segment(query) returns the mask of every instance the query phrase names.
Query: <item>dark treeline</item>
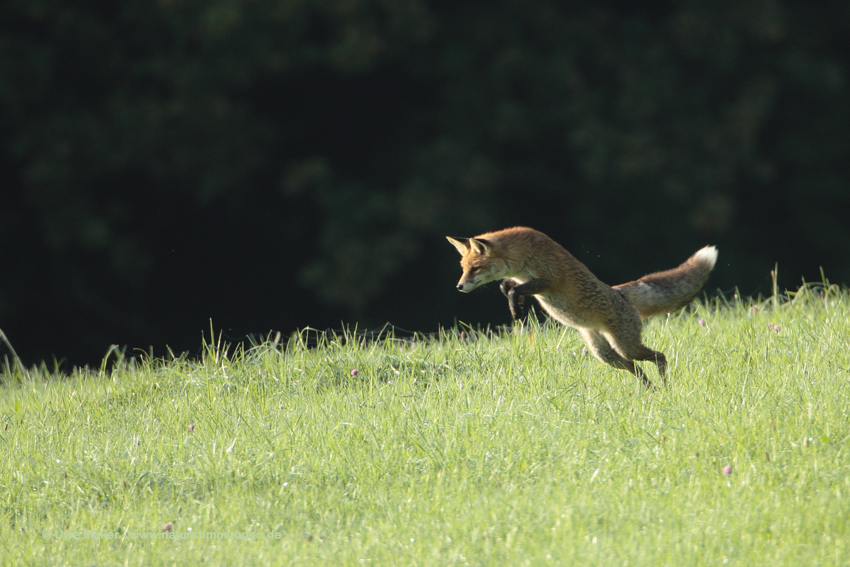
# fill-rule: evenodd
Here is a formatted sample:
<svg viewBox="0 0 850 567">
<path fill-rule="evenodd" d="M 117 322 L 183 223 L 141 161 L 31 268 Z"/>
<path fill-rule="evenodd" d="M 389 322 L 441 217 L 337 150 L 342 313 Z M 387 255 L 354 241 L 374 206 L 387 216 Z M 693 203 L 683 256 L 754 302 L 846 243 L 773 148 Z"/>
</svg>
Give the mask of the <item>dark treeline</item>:
<svg viewBox="0 0 850 567">
<path fill-rule="evenodd" d="M 524 223 L 549 233 L 610 284 L 675 265 L 704 244 L 718 244 L 721 260 L 709 287 L 751 294 L 770 293 L 770 270 L 779 262 L 781 287 L 820 279 L 820 267 L 833 282 L 850 283 L 850 82 L 850 4 L 775 0 L 630 2 L 354 0 L 5 0 L 0 9 L 0 327 L 27 364 L 54 357 L 72 364 L 97 363 L 112 342 L 164 354 L 164 348 L 196 350 L 210 322 L 232 339 L 256 332 L 347 324 L 374 327 L 386 321 L 425 332 L 460 321 L 500 324 L 509 320 L 508 308 L 495 288 L 464 297 L 453 289 L 459 273 L 456 252 L 443 240 Z"/>
</svg>

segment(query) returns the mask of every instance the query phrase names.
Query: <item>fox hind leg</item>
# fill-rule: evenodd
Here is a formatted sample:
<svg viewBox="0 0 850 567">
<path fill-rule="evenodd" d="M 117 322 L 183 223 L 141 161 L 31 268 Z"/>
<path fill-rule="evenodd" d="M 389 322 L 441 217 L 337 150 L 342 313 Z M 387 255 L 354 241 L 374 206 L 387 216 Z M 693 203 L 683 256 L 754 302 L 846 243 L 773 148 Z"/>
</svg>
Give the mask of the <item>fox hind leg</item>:
<svg viewBox="0 0 850 567">
<path fill-rule="evenodd" d="M 666 387 L 666 373 L 667 361 L 664 354 L 646 347 L 640 340 L 640 336 L 638 334 L 636 340 L 629 341 L 625 341 L 612 334 L 606 334 L 605 336 L 612 347 L 623 357 L 631 361 L 650 361 L 656 364 L 662 382 Z"/>
<path fill-rule="evenodd" d="M 615 368 L 629 371 L 633 375 L 640 380 L 644 387 L 651 388 L 652 384 L 646 375 L 644 371 L 631 360 L 625 358 L 613 348 L 608 339 L 600 332 L 590 329 L 579 329 L 589 350 L 598 360 Z"/>
<path fill-rule="evenodd" d="M 660 352 L 652 350 L 644 345 L 641 338 L 643 327 L 638 310 L 627 301 L 624 295 L 619 294 L 620 302 L 618 310 L 618 317 L 610 322 L 608 327 L 600 331 L 612 348 L 623 358 L 629 361 L 650 361 L 656 364 L 662 383 L 666 386 L 666 373 L 667 361 L 665 356 Z"/>
</svg>

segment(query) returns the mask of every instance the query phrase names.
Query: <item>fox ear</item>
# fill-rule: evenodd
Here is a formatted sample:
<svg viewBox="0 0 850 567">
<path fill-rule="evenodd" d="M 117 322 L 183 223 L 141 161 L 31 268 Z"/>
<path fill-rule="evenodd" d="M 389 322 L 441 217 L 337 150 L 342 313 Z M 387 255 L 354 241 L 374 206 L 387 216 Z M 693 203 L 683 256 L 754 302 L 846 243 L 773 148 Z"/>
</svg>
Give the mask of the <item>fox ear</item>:
<svg viewBox="0 0 850 567">
<path fill-rule="evenodd" d="M 475 253 L 483 255 L 488 254 L 492 251 L 492 246 L 490 242 L 486 240 L 478 238 L 469 238 L 469 244 Z"/>
<path fill-rule="evenodd" d="M 446 236 L 447 240 L 456 248 L 461 255 L 466 254 L 470 247 L 468 238 L 457 238 Z"/>
</svg>

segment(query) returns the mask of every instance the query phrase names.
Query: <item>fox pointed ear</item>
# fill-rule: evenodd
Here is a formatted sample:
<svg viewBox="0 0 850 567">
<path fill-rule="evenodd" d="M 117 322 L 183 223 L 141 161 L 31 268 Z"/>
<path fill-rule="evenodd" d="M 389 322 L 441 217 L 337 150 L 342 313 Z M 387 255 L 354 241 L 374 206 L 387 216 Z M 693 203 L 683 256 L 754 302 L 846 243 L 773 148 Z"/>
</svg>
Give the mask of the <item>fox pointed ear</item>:
<svg viewBox="0 0 850 567">
<path fill-rule="evenodd" d="M 490 242 L 486 240 L 478 238 L 469 238 L 469 244 L 473 251 L 480 255 L 489 254 L 492 250 L 492 246 Z"/>
<path fill-rule="evenodd" d="M 466 254 L 470 247 L 468 238 L 457 238 L 446 236 L 447 240 L 456 248 L 461 255 Z"/>
</svg>

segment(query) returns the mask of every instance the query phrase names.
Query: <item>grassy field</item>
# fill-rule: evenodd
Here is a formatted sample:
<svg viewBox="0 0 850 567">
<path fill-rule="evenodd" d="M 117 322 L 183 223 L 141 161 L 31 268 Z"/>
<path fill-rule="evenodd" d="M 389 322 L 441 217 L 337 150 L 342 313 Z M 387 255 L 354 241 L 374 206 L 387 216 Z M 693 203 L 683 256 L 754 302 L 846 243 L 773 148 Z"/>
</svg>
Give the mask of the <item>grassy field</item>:
<svg viewBox="0 0 850 567">
<path fill-rule="evenodd" d="M 268 343 L 241 350 L 210 343 L 200 359 L 124 359 L 115 351 L 103 368 L 62 376 L 9 364 L 0 378 L 0 557 L 4 565 L 672 565 L 850 565 L 850 295 L 833 288 L 799 293 L 790 302 L 702 307 L 647 323 L 645 342 L 668 355 L 669 386 L 648 392 L 626 373 L 607 368 L 585 353 L 577 332 L 547 323 L 500 336 L 458 331 L 419 341 L 391 339 L 370 343 L 332 339 L 310 349 L 297 336 L 284 346 Z"/>
</svg>

